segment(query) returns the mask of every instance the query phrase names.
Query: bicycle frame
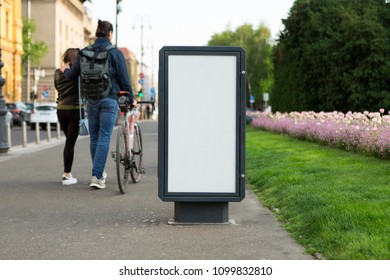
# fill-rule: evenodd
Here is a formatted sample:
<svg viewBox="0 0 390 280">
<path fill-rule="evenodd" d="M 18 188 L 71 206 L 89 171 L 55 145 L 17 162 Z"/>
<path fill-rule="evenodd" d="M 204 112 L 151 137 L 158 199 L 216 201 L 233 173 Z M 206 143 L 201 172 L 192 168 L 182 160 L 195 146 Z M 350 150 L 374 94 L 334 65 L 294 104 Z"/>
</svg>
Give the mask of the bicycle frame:
<svg viewBox="0 0 390 280">
<path fill-rule="evenodd" d="M 126 193 L 129 177 L 135 183 L 139 182 L 143 173 L 142 164 L 142 145 L 141 132 L 140 128 L 136 123 L 139 116 L 139 111 L 135 108 L 128 110 L 127 106 L 120 109 L 125 113 L 124 120 L 121 126 L 118 130 L 116 145 L 116 151 L 112 152 L 112 156 L 115 160 L 116 164 L 117 177 L 119 189 L 122 194 Z"/>
<path fill-rule="evenodd" d="M 127 99 L 121 96 L 118 101 L 122 112 L 124 113 L 124 119 L 122 124 L 118 131 L 116 146 L 116 151 L 112 152 L 112 156 L 115 160 L 116 164 L 117 177 L 119 189 L 123 195 L 126 191 L 130 175 L 132 182 L 137 183 L 141 178 L 142 174 L 144 174 L 144 170 L 142 166 L 142 144 L 141 129 L 137 123 L 137 122 L 140 117 L 140 112 L 136 107 L 129 110 L 129 104 Z"/>
<path fill-rule="evenodd" d="M 125 121 L 124 125 L 126 128 L 127 137 L 129 145 L 129 147 L 130 159 L 132 156 L 132 151 L 134 144 L 134 136 L 135 122 L 139 119 L 140 113 L 139 115 L 139 110 L 136 108 L 134 108 L 126 112 L 124 123 Z"/>
</svg>

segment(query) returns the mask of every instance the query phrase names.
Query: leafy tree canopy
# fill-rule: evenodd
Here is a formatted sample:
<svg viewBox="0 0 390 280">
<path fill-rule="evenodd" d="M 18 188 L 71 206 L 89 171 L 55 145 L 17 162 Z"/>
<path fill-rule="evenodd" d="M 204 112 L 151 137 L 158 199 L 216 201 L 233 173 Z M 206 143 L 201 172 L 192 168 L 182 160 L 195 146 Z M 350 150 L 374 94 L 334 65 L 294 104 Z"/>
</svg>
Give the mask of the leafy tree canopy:
<svg viewBox="0 0 390 280">
<path fill-rule="evenodd" d="M 280 34 L 278 43 L 273 52 L 273 59 L 275 70 L 274 90 L 271 101 L 274 109 L 281 111 L 308 110 L 321 111 L 362 111 L 367 110 L 376 112 L 380 108 L 390 109 L 389 87 L 390 83 L 390 27 L 390 7 L 386 0 L 297 0 L 290 11 L 288 18 L 283 21 L 285 28 Z"/>
<path fill-rule="evenodd" d="M 22 57 L 22 61 L 23 65 L 26 65 L 29 57 L 32 65 L 38 65 L 41 63 L 42 59 L 48 52 L 48 47 L 44 41 L 36 42 L 31 38 L 36 31 L 36 26 L 33 20 L 23 19 L 23 27 L 22 31 L 23 45 L 23 50 L 24 52 Z"/>
<path fill-rule="evenodd" d="M 234 31 L 230 30 L 230 28 L 218 34 L 214 34 L 208 44 L 210 46 L 239 46 L 246 50 L 247 83 L 247 95 L 253 95 L 258 105 L 261 105 L 263 92 L 271 92 L 273 77 L 273 69 L 271 56 L 272 50 L 270 42 L 271 34 L 269 29 L 261 23 L 255 30 L 250 24 L 243 24 Z"/>
</svg>

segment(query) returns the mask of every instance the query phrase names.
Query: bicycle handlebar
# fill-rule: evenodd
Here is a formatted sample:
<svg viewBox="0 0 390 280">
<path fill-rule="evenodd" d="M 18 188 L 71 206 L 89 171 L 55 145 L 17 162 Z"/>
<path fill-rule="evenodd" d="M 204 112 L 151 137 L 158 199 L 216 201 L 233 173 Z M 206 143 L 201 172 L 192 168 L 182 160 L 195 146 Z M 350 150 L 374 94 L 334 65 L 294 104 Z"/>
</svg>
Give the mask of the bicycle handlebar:
<svg viewBox="0 0 390 280">
<path fill-rule="evenodd" d="M 118 93 L 119 99 L 122 96 L 127 97 L 130 93 L 126 91 L 121 91 Z M 153 104 L 156 102 L 152 101 L 137 101 L 137 104 Z"/>
<path fill-rule="evenodd" d="M 130 104 L 128 96 L 129 92 L 124 91 L 120 91 L 118 94 L 119 98 L 118 99 L 119 106 L 122 112 L 123 112 L 127 111 L 130 106 L 130 109 L 137 107 L 132 104 Z M 137 104 L 153 104 L 156 102 L 148 101 L 137 101 Z"/>
<path fill-rule="evenodd" d="M 152 101 L 137 101 L 137 104 L 153 104 L 156 102 Z"/>
</svg>

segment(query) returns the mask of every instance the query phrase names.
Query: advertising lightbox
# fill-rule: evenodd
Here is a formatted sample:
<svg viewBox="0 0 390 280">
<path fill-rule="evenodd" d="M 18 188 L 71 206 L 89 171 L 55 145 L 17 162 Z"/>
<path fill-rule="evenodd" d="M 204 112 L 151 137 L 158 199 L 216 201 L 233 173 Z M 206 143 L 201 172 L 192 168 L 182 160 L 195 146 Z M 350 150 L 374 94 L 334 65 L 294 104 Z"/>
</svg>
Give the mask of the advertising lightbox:
<svg viewBox="0 0 390 280">
<path fill-rule="evenodd" d="M 239 47 L 163 47 L 159 54 L 159 89 L 158 93 L 159 123 L 158 168 L 159 196 L 163 201 L 209 202 L 214 201 L 241 201 L 245 194 L 245 89 L 246 85 L 245 58 L 245 51 Z"/>
</svg>

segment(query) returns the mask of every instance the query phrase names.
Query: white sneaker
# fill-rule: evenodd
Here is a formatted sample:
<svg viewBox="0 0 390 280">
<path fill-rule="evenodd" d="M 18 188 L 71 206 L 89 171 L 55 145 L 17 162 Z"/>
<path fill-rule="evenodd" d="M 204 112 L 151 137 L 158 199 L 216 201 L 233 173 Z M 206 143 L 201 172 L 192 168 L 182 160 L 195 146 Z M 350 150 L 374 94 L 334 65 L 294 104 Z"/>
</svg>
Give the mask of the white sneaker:
<svg viewBox="0 0 390 280">
<path fill-rule="evenodd" d="M 104 171 L 103 170 L 102 178 L 105 180 L 107 177 L 107 173 Z"/>
<path fill-rule="evenodd" d="M 105 180 L 103 176 L 101 179 L 97 179 L 97 177 L 95 176 L 93 176 L 91 182 L 90 187 L 96 189 L 104 189 L 106 187 L 105 182 Z"/>
<path fill-rule="evenodd" d="M 62 185 L 72 185 L 77 183 L 77 179 L 72 177 L 71 173 L 69 176 L 63 176 L 62 181 Z"/>
</svg>

